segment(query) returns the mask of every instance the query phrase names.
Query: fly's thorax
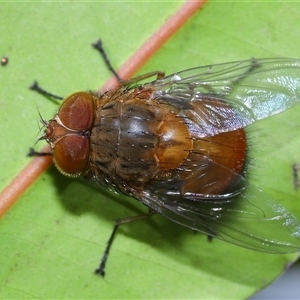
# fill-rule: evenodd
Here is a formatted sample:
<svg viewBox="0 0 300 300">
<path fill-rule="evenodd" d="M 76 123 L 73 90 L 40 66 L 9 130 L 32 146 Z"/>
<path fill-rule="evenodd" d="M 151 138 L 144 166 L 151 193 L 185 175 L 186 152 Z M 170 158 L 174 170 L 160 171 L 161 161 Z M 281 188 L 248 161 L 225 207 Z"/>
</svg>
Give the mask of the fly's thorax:
<svg viewBox="0 0 300 300">
<path fill-rule="evenodd" d="M 162 176 L 167 173 L 170 174 L 181 164 L 188 155 L 192 147 L 193 142 L 189 137 L 188 128 L 181 117 L 169 106 L 164 105 L 151 98 L 152 91 L 144 92 L 134 90 L 122 94 L 110 101 L 105 101 L 97 108 L 94 125 L 91 134 L 91 170 L 95 177 L 100 181 L 107 179 L 112 183 L 123 188 L 127 185 L 136 186 L 140 185 L 158 176 Z"/>
</svg>

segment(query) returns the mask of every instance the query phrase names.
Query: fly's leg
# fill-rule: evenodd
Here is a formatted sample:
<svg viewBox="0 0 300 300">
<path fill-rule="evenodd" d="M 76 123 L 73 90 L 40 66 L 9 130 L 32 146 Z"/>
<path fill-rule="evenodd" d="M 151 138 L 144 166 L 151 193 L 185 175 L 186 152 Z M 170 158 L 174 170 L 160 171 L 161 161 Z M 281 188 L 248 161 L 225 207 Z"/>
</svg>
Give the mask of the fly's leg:
<svg viewBox="0 0 300 300">
<path fill-rule="evenodd" d="M 135 83 L 153 76 L 156 76 L 156 79 L 160 79 L 164 77 L 166 73 L 159 71 L 155 71 L 144 74 L 128 80 L 123 80 L 118 74 L 113 67 L 103 47 L 102 42 L 100 39 L 95 43 L 91 45 L 99 52 L 103 59 L 109 71 L 111 71 L 121 85 L 124 86 Z"/>
<path fill-rule="evenodd" d="M 28 153 L 27 155 L 28 157 L 43 156 L 50 156 L 52 155 L 51 152 L 40 152 L 36 151 L 32 148 L 30 148 Z"/>
<path fill-rule="evenodd" d="M 150 217 L 156 213 L 155 211 L 149 208 L 149 212 L 146 214 L 130 217 L 123 219 L 115 221 L 115 224 L 113 230 L 109 239 L 101 260 L 100 267 L 95 270 L 95 274 L 100 274 L 103 278 L 105 275 L 105 268 L 108 256 L 116 233 L 119 226 L 124 224 L 133 222 L 146 219 L 146 218 Z"/>
<path fill-rule="evenodd" d="M 144 74 L 138 76 L 133 78 L 126 81 L 125 80 L 125 85 L 127 85 L 139 82 L 140 81 L 148 78 L 154 76 L 156 76 L 156 80 L 159 79 L 163 78 L 165 75 L 165 73 L 160 71 L 155 71 L 151 72 Z"/>
<path fill-rule="evenodd" d="M 95 43 L 91 45 L 99 52 L 105 63 L 105 64 L 110 72 L 114 73 L 113 74 L 121 85 L 125 85 L 122 83 L 124 83 L 123 79 L 119 76 L 113 67 L 102 45 L 102 41 L 100 39 Z"/>
<path fill-rule="evenodd" d="M 46 97 L 49 97 L 53 99 L 63 100 L 63 97 L 58 96 L 54 94 L 48 92 L 40 87 L 36 81 L 34 81 L 34 82 L 29 88 L 34 91 L 35 91 L 40 94 Z"/>
</svg>

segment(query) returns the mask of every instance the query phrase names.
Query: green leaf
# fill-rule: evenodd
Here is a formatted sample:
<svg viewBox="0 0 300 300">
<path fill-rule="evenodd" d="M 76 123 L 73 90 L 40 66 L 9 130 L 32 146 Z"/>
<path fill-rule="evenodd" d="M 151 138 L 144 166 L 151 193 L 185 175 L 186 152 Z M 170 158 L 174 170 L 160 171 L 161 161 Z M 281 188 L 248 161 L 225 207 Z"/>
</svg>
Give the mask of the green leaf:
<svg viewBox="0 0 300 300">
<path fill-rule="evenodd" d="M 93 271 L 98 265 L 113 227 L 113 220 L 140 214 L 148 210 L 134 199 L 115 194 L 103 188 L 81 180 L 64 177 L 52 166 L 24 195 L 2 219 L 0 225 L 0 249 L 2 256 L 0 275 L 2 284 L 0 298 L 198 298 L 246 298 L 273 281 L 298 255 L 273 255 L 251 251 L 216 240 L 209 243 L 204 235 L 194 233 L 157 215 L 146 221 L 128 224 L 120 227 L 110 254 L 104 279 L 94 275 Z M 0 24 L 3 29 L 0 54 L 9 56 L 9 65 L 0 68 L 1 92 L 0 102 L 1 108 L 1 169 L 0 180 L 2 189 L 28 162 L 26 152 L 38 136 L 39 111 L 45 120 L 51 118 L 57 109 L 57 105 L 30 91 L 27 87 L 35 80 L 52 93 L 64 96 L 79 90 L 97 89 L 110 75 L 96 52 L 89 45 L 100 37 L 114 66 L 120 65 L 183 3 L 173 2 L 141 2 L 31 3 L 2 3 Z M 258 57 L 281 56 L 298 57 L 299 42 L 298 29 L 300 3 L 217 2 L 211 1 L 190 20 L 143 68 L 139 73 L 158 70 L 168 73 L 200 65 Z M 299 105 L 286 112 L 249 129 L 254 138 L 250 150 L 254 165 L 251 181 L 260 183 L 262 188 L 300 218 L 299 192 L 293 189 L 292 164 L 300 161 L 299 146 L 299 116 L 300 110 Z M 256 133 L 256 126 L 264 129 L 262 135 Z"/>
</svg>

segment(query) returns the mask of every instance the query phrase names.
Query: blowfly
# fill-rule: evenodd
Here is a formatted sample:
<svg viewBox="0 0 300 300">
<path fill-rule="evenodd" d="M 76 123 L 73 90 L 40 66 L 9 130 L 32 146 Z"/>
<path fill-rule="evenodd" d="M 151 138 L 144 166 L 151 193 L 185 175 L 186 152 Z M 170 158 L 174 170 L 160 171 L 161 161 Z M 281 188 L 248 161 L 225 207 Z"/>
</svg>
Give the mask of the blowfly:
<svg viewBox="0 0 300 300">
<path fill-rule="evenodd" d="M 53 161 L 59 171 L 68 176 L 81 176 L 135 198 L 149 208 L 149 214 L 117 221 L 100 265 L 96 272 L 104 276 L 105 262 L 118 225 L 145 218 L 156 212 L 177 223 L 210 236 L 250 249 L 272 253 L 286 253 L 300 251 L 300 222 L 282 206 L 259 189 L 250 185 L 247 180 L 247 161 L 248 138 L 245 128 L 256 121 L 275 115 L 288 109 L 300 102 L 300 60 L 284 58 L 253 59 L 193 68 L 167 76 L 160 72 L 155 72 L 141 76 L 127 82 L 120 79 L 114 71 L 106 57 L 100 41 L 93 46 L 100 51 L 107 65 L 119 80 L 120 86 L 102 93 L 92 92 L 77 92 L 65 98 L 53 119 L 44 122 L 45 130 L 42 138 L 50 145 Z M 149 83 L 138 84 L 139 79 L 143 79 L 156 74 L 157 79 Z M 33 88 L 41 93 L 52 96 L 35 85 Z M 33 151 L 30 155 L 41 155 Z"/>
</svg>

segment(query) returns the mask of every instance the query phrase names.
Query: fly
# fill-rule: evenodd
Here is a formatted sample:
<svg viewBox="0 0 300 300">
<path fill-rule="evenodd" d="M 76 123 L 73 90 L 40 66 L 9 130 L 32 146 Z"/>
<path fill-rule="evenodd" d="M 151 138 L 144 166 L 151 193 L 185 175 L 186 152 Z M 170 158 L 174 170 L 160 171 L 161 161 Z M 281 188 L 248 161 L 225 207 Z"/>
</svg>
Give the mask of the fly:
<svg viewBox="0 0 300 300">
<path fill-rule="evenodd" d="M 43 121 L 45 130 L 41 140 L 45 140 L 50 146 L 53 161 L 59 171 L 68 176 L 79 176 L 113 188 L 140 201 L 150 209 L 148 214 L 124 219 L 116 222 L 100 265 L 96 272 L 104 276 L 106 260 L 116 231 L 119 225 L 149 217 L 155 213 L 159 213 L 173 221 L 189 228 L 237 245 L 259 251 L 274 253 L 300 252 L 300 222 L 275 200 L 264 194 L 257 188 L 250 185 L 247 180 L 247 160 L 248 138 L 245 127 L 257 121 L 282 112 L 300 102 L 300 60 L 284 58 L 253 59 L 193 68 L 167 76 L 160 72 L 153 72 L 125 82 L 119 77 L 110 64 L 99 41 L 94 47 L 100 51 L 108 67 L 120 82 L 120 86 L 101 94 L 96 92 L 77 92 L 65 98 L 54 118 L 48 121 Z M 137 82 L 154 75 L 158 78 L 154 81 L 143 84 Z M 40 89 L 37 84 L 31 88 L 43 94 L 54 96 Z M 33 151 L 30 155 L 41 155 Z"/>
</svg>

